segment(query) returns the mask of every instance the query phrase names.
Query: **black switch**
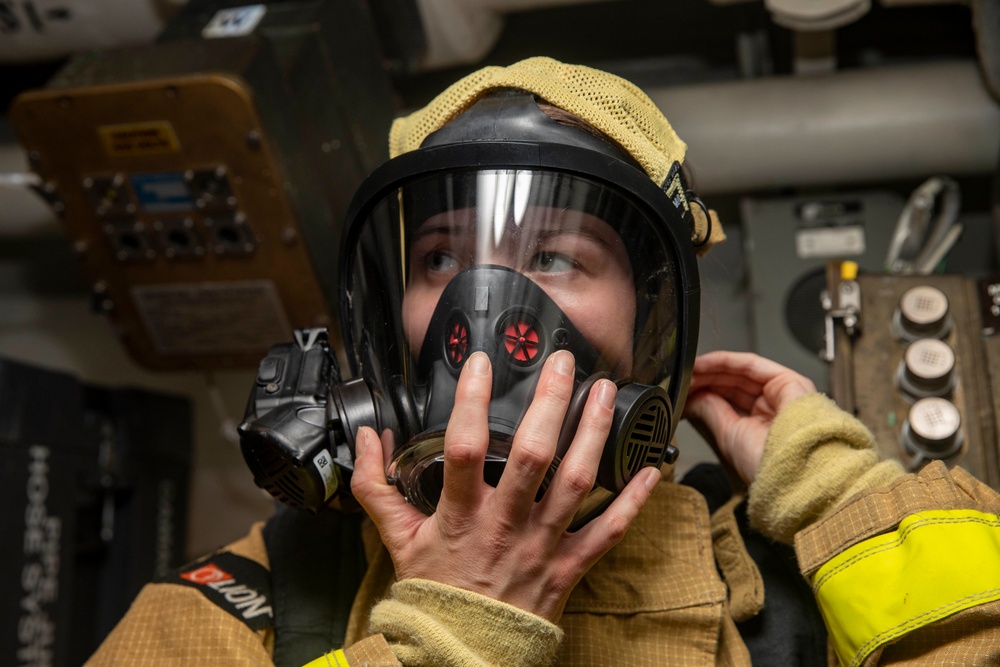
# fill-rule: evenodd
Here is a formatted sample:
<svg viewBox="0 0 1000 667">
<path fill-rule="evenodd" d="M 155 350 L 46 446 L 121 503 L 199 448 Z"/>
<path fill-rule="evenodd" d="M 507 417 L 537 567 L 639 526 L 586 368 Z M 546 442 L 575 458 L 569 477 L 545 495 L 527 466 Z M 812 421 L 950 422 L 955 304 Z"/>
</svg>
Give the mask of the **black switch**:
<svg viewBox="0 0 1000 667">
<path fill-rule="evenodd" d="M 266 357 L 260 363 L 258 371 L 257 382 L 262 385 L 266 384 L 273 383 L 279 380 L 281 374 L 282 366 L 281 360 L 275 357 Z"/>
</svg>

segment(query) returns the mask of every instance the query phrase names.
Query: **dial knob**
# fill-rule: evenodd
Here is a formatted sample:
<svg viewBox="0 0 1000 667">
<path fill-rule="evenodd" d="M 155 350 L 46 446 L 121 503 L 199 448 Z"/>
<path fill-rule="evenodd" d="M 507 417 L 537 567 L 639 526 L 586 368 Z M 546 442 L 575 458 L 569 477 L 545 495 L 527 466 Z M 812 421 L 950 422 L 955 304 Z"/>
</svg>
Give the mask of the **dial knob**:
<svg viewBox="0 0 1000 667">
<path fill-rule="evenodd" d="M 914 399 L 932 396 L 946 396 L 953 390 L 955 383 L 955 353 L 948 344 L 935 338 L 923 338 L 912 342 L 905 351 L 898 376 L 898 382 L 900 389 Z"/>
<path fill-rule="evenodd" d="M 942 459 L 950 457 L 959 451 L 962 445 L 961 416 L 956 406 L 948 400 L 937 397 L 928 397 L 916 401 L 910 409 L 907 420 L 903 424 L 901 438 L 903 445 L 911 454 L 925 458 Z"/>
<path fill-rule="evenodd" d="M 909 289 L 901 297 L 893 322 L 897 335 L 905 340 L 914 340 L 920 338 L 944 338 L 951 329 L 952 323 L 947 296 L 939 289 L 929 285 L 921 285 Z"/>
</svg>

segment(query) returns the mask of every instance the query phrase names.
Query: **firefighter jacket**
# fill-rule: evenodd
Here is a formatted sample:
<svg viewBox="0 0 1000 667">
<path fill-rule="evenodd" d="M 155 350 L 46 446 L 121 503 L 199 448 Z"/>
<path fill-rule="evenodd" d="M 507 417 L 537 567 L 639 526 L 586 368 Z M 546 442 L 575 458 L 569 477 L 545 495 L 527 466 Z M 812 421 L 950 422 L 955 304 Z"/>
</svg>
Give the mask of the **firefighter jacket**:
<svg viewBox="0 0 1000 667">
<path fill-rule="evenodd" d="M 394 581 L 392 563 L 372 524 L 362 519 L 296 547 L 304 563 L 311 544 L 321 551 L 327 567 L 311 569 L 272 563 L 269 526 L 255 525 L 250 534 L 217 554 L 180 569 L 173 579 L 148 585 L 88 664 L 166 664 L 421 665 L 751 665 L 751 656 L 738 625 L 753 620 L 769 602 L 761 574 L 748 554 L 734 512 L 743 499 L 738 495 L 711 513 L 704 495 L 688 486 L 663 480 L 624 539 L 586 574 L 571 596 L 558 626 L 524 611 L 474 593 L 424 580 Z M 819 393 L 787 405 L 772 425 L 758 475 L 745 506 L 753 526 L 770 540 L 793 543 L 802 580 L 812 591 L 827 628 L 830 665 L 998 665 L 1000 655 L 1000 495 L 961 469 L 934 462 L 917 474 L 905 474 L 897 462 L 880 460 L 867 429 Z M 285 567 L 305 574 L 297 586 L 277 586 Z M 309 607 L 320 611 L 296 623 L 291 617 Z"/>
</svg>

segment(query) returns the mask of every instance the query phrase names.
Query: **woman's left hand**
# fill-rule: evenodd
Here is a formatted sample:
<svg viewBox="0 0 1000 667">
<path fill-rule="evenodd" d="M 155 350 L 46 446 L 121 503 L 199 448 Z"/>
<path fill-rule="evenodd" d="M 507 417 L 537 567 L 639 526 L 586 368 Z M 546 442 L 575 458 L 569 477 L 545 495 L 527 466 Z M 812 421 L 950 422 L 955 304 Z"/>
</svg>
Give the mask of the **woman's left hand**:
<svg viewBox="0 0 1000 667">
<path fill-rule="evenodd" d="M 722 461 L 730 466 L 748 486 L 754 481 L 759 467 L 769 429 L 777 413 L 785 406 L 800 397 L 817 391 L 811 380 L 775 362 L 752 353 L 718 351 L 699 356 L 696 360 L 684 415 L 713 448 Z"/>
</svg>

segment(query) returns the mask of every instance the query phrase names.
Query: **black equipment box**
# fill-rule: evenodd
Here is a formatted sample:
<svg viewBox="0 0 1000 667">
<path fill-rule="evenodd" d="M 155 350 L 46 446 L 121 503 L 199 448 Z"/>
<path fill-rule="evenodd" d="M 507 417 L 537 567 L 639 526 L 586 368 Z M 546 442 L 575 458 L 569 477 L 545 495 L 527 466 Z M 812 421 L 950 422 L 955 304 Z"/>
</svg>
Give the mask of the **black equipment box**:
<svg viewBox="0 0 1000 667">
<path fill-rule="evenodd" d="M 81 665 L 117 623 L 143 584 L 184 562 L 189 477 L 192 455 L 192 408 L 189 399 L 132 389 L 111 389 L 81 383 L 72 376 L 0 359 L 0 526 L 6 544 L 0 553 L 0 665 Z"/>
</svg>

